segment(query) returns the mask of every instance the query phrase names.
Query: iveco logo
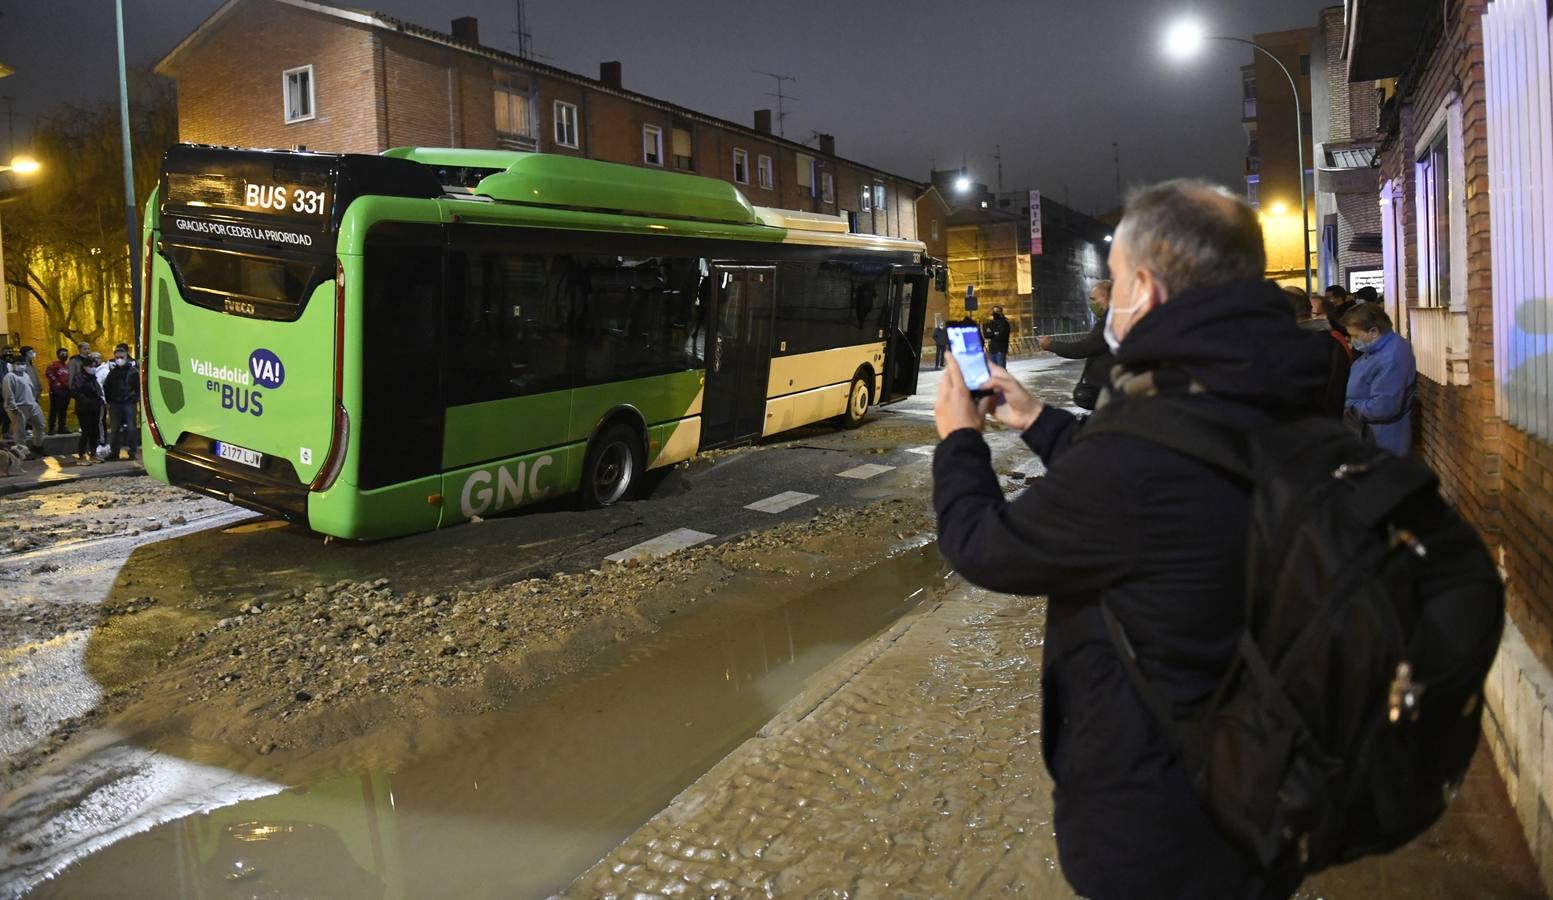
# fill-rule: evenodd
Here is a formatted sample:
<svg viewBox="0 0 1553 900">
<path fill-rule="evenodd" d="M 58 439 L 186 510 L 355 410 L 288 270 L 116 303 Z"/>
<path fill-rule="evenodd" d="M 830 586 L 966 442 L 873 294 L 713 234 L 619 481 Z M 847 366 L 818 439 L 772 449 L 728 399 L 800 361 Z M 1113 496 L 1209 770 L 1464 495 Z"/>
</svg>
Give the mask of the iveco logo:
<svg viewBox="0 0 1553 900">
<path fill-rule="evenodd" d="M 251 303 L 228 297 L 224 301 L 224 309 L 226 312 L 246 315 L 254 315 L 256 311 L 255 305 Z"/>
</svg>

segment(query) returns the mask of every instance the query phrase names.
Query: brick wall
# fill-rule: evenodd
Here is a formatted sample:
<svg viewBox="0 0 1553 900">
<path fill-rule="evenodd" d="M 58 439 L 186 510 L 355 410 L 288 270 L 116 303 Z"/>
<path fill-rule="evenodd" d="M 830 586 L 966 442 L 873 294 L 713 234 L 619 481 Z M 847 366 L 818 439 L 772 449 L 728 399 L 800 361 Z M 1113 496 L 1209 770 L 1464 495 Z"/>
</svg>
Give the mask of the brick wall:
<svg viewBox="0 0 1553 900">
<path fill-rule="evenodd" d="M 643 125 L 652 124 L 663 129 L 663 170 L 673 172 L 672 131 L 679 114 L 655 104 L 541 71 L 531 73 L 456 49 L 282 4 L 257 1 L 237 5 L 169 63 L 168 71 L 177 79 L 180 140 L 257 147 L 305 146 L 319 151 L 376 153 L 393 145 L 495 147 L 494 84 L 498 75 L 531 84 L 538 150 L 643 166 Z M 733 182 L 732 150 L 737 146 L 749 152 L 749 183 L 735 185 L 756 205 L 838 214 L 859 210 L 858 231 L 915 239 L 914 185 L 884 176 L 888 196 L 884 212 L 860 213 L 860 186 L 880 180 L 876 173 L 815 151 L 806 151 L 817 163 L 814 195 L 797 183 L 798 149 L 698 117 L 691 122 L 694 173 Z M 288 125 L 284 121 L 282 71 L 309 63 L 314 66 L 315 119 Z M 578 148 L 555 143 L 555 101 L 573 103 L 578 109 Z M 757 162 L 762 154 L 773 158 L 773 189 L 760 188 Z M 824 202 L 821 180 L 828 171 L 836 183 L 833 202 Z"/>
<path fill-rule="evenodd" d="M 321 151 L 374 153 L 384 148 L 377 128 L 381 69 L 377 39 L 370 30 L 331 17 L 277 4 L 236 5 L 203 39 L 177 57 L 170 73 L 176 77 L 180 140 L 192 142 L 255 147 L 290 147 L 298 145 Z M 286 125 L 282 72 L 308 64 L 314 66 L 315 119 Z"/>
<path fill-rule="evenodd" d="M 1548 673 L 1553 667 L 1553 445 L 1510 427 L 1496 416 L 1488 172 L 1489 145 L 1483 79 L 1482 3 L 1451 2 L 1449 26 L 1422 68 L 1401 80 L 1400 132 L 1390 140 L 1383 154 L 1383 177 L 1395 179 L 1401 191 L 1407 296 L 1417 298 L 1417 225 L 1414 204 L 1413 150 L 1434 116 L 1455 91 L 1462 103 L 1463 157 L 1466 179 L 1467 258 L 1458 264 L 1467 266 L 1468 384 L 1443 386 L 1420 376 L 1417 447 L 1440 476 L 1443 491 L 1484 536 L 1505 577 L 1510 625 L 1489 683 L 1485 732 L 1547 886 L 1553 881 L 1553 682 Z"/>
</svg>

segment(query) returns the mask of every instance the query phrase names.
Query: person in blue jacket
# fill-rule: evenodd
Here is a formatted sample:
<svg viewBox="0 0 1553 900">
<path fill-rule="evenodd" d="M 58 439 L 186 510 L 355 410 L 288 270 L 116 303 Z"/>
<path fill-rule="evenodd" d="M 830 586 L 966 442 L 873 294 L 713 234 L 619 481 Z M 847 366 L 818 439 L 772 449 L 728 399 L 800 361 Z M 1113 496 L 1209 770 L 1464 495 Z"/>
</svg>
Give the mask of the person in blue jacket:
<svg viewBox="0 0 1553 900">
<path fill-rule="evenodd" d="M 1414 355 L 1408 343 L 1393 330 L 1393 323 L 1382 307 L 1374 302 L 1357 305 L 1345 315 L 1342 321 L 1351 341 L 1352 349 L 1360 354 L 1352 363 L 1345 402 L 1345 419 L 1368 426 L 1377 445 L 1394 453 L 1405 454 L 1409 452 L 1412 438 L 1411 409 L 1416 389 L 1416 364 Z"/>
</svg>

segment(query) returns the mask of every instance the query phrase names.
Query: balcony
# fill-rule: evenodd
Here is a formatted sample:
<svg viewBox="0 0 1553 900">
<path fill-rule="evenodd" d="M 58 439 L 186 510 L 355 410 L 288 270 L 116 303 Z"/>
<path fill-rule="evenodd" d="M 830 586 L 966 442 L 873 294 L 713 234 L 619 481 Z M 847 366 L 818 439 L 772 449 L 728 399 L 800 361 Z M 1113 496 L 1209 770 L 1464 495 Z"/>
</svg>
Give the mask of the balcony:
<svg viewBox="0 0 1553 900">
<path fill-rule="evenodd" d="M 1407 308 L 1408 334 L 1417 364 L 1418 373 L 1439 385 L 1464 386 L 1468 385 L 1468 331 L 1466 310 L 1443 307 L 1414 307 Z"/>
</svg>

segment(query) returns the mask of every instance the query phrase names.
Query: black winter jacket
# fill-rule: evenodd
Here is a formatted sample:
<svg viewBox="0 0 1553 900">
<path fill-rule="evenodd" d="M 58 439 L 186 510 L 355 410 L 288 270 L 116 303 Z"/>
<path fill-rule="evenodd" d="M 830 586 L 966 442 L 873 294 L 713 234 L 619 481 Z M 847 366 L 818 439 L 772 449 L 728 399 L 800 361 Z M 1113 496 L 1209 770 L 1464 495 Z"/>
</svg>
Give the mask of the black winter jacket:
<svg viewBox="0 0 1553 900">
<path fill-rule="evenodd" d="M 1011 324 L 1005 316 L 999 315 L 993 315 L 987 322 L 984 328 L 986 343 L 988 352 L 1007 353 L 1009 345 L 1011 330 Z"/>
<path fill-rule="evenodd" d="M 1241 629 L 1248 495 L 1244 487 L 1209 467 L 1142 438 L 1112 432 L 1072 445 L 1082 420 L 1048 406 L 1022 438 L 1050 469 L 1011 503 L 1005 500 L 982 436 L 969 428 L 951 434 L 935 451 L 934 492 L 941 553 L 969 580 L 992 590 L 1049 597 L 1042 678 L 1042 748 L 1054 783 L 1055 824 L 1063 873 L 1080 893 L 1092 897 L 1251 897 L 1287 895 L 1295 885 L 1268 885 L 1250 860 L 1223 840 L 1202 811 L 1170 747 L 1136 695 L 1106 633 L 1097 602 L 1105 598 L 1130 634 L 1145 673 L 1182 713 L 1214 688 Z M 1177 368 L 1207 389 L 1189 399 L 1201 414 L 1232 426 L 1251 427 L 1270 418 L 1310 413 L 1325 379 L 1329 338 L 1299 329 L 1278 287 L 1256 282 L 1182 293 L 1141 319 L 1124 340 L 1116 359 L 1130 371 Z"/>
<path fill-rule="evenodd" d="M 1104 329 L 1109 311 L 1104 315 L 1098 316 L 1090 333 L 1082 338 L 1071 341 L 1053 342 L 1050 349 L 1052 353 L 1067 359 L 1082 359 L 1086 361 L 1079 383 L 1094 385 L 1100 389 L 1108 388 L 1110 371 L 1115 361 L 1104 338 Z"/>
<path fill-rule="evenodd" d="M 131 362 L 121 366 L 113 366 L 102 385 L 107 403 L 138 403 L 140 390 L 138 366 Z"/>
</svg>

